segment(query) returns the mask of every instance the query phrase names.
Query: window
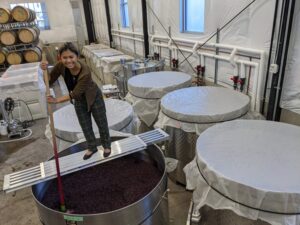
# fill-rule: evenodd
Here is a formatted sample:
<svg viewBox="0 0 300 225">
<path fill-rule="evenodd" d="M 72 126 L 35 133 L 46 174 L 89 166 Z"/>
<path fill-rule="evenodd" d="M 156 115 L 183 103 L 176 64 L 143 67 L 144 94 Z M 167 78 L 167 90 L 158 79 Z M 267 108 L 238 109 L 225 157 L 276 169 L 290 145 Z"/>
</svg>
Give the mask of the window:
<svg viewBox="0 0 300 225">
<path fill-rule="evenodd" d="M 129 21 L 128 6 L 128 0 L 120 0 L 121 14 L 122 22 L 122 26 L 125 27 L 129 27 Z"/>
<path fill-rule="evenodd" d="M 43 2 L 39 3 L 24 3 L 10 4 L 10 7 L 11 9 L 18 5 L 28 8 L 36 12 L 36 18 L 37 26 L 42 30 L 48 30 L 50 29 L 49 20 L 46 8 L 46 4 Z"/>
<path fill-rule="evenodd" d="M 205 4 L 205 0 L 181 0 L 181 19 L 180 24 L 181 28 L 181 32 L 204 32 L 204 20 Z"/>
</svg>

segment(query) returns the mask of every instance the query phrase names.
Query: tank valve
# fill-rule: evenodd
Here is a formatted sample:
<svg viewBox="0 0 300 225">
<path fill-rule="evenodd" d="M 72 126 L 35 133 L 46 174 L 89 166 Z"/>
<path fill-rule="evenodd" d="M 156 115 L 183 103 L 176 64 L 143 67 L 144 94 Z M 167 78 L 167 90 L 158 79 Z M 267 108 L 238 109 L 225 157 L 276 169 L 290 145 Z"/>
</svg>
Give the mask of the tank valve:
<svg viewBox="0 0 300 225">
<path fill-rule="evenodd" d="M 178 69 L 179 62 L 178 59 L 173 58 L 172 61 L 172 69 Z"/>
<path fill-rule="evenodd" d="M 197 77 L 195 82 L 197 86 L 201 86 L 205 85 L 204 78 L 205 67 L 203 65 L 203 67 L 200 65 L 198 65 L 195 67 L 196 71 Z"/>
<path fill-rule="evenodd" d="M 205 69 L 206 71 L 205 66 L 202 66 L 201 69 L 201 75 L 204 80 L 205 74 Z"/>
<path fill-rule="evenodd" d="M 238 84 L 239 76 L 234 76 L 230 78 L 233 82 L 233 86 L 234 90 L 238 90 L 237 89 Z"/>
<path fill-rule="evenodd" d="M 239 82 L 240 86 L 240 92 L 243 92 L 244 91 L 244 87 L 246 78 L 240 78 L 238 82 Z"/>
<path fill-rule="evenodd" d="M 197 72 L 197 76 L 200 76 L 201 75 L 202 67 L 201 65 L 197 65 L 195 68 Z"/>
</svg>

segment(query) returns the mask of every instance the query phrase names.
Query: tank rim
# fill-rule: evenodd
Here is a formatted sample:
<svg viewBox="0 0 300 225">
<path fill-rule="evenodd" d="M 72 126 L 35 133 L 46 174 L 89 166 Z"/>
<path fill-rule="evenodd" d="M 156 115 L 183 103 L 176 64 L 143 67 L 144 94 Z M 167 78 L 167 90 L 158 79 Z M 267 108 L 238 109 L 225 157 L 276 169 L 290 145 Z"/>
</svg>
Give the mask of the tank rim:
<svg viewBox="0 0 300 225">
<path fill-rule="evenodd" d="M 131 204 L 126 206 L 112 211 L 100 213 L 86 214 L 74 214 L 66 213 L 54 210 L 46 206 L 39 201 L 35 196 L 33 192 L 33 188 L 35 185 L 31 187 L 31 193 L 36 203 L 40 205 L 42 207 L 46 209 L 55 213 L 59 213 L 60 215 L 75 216 L 82 217 L 93 216 L 106 215 L 122 211 L 132 206 L 141 202 L 151 195 L 153 192 L 155 190 L 161 185 L 166 175 L 166 165 L 164 162 L 164 170 L 162 174 L 161 178 L 155 187 L 146 195 L 142 198 L 135 202 Z M 155 144 L 149 146 L 155 146 L 156 148 L 160 153 L 160 154 L 164 160 L 164 155 L 161 149 Z"/>
</svg>

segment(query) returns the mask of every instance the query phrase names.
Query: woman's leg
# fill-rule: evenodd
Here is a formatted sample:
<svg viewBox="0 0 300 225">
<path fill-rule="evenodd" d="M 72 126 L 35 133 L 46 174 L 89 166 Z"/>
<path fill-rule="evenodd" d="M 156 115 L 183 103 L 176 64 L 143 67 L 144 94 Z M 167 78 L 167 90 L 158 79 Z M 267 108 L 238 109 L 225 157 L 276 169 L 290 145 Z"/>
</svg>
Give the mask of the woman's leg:
<svg viewBox="0 0 300 225">
<path fill-rule="evenodd" d="M 75 109 L 79 123 L 83 131 L 83 133 L 88 145 L 88 149 L 93 152 L 97 151 L 97 145 L 95 135 L 93 131 L 92 125 L 91 112 L 88 112 L 87 104 L 86 101 L 81 101 L 83 102 L 76 101 L 74 105 L 75 107 Z"/>
<path fill-rule="evenodd" d="M 99 130 L 100 137 L 101 143 L 104 149 L 109 149 L 111 148 L 111 144 L 108 125 L 106 114 L 105 104 L 103 98 L 101 94 L 97 94 L 97 96 L 94 103 L 91 108 L 91 111 Z"/>
</svg>

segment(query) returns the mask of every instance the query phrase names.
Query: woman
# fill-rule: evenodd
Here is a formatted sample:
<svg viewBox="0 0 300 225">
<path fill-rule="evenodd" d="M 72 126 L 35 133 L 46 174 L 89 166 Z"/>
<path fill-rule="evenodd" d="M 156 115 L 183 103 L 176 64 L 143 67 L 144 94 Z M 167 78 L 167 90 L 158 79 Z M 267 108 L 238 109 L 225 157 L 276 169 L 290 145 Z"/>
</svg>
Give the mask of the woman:
<svg viewBox="0 0 300 225">
<path fill-rule="evenodd" d="M 78 52 L 75 46 L 71 43 L 66 43 L 59 49 L 59 53 L 61 61 L 56 64 L 50 74 L 49 83 L 52 84 L 57 80 L 60 75 L 62 75 L 64 79 L 69 92 L 69 95 L 62 96 L 54 99 L 52 96 L 48 96 L 48 103 L 61 103 L 67 101 L 71 101 L 74 105 L 78 120 L 88 144 L 88 149 L 83 158 L 85 160 L 89 159 L 93 154 L 97 152 L 96 138 L 92 128 L 92 121 L 91 114 L 94 118 L 99 130 L 101 143 L 104 149 L 103 157 L 108 157 L 111 152 L 111 145 L 104 101 L 100 90 L 92 80 L 90 71 L 86 64 L 78 60 Z M 41 62 L 41 67 L 43 70 L 47 69 L 47 62 Z"/>
</svg>

